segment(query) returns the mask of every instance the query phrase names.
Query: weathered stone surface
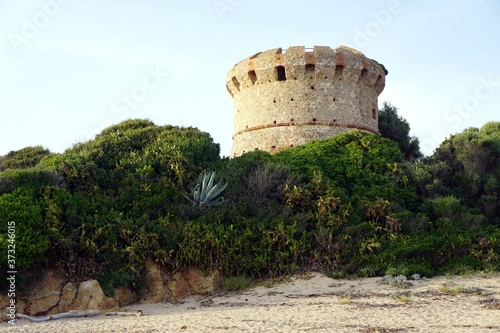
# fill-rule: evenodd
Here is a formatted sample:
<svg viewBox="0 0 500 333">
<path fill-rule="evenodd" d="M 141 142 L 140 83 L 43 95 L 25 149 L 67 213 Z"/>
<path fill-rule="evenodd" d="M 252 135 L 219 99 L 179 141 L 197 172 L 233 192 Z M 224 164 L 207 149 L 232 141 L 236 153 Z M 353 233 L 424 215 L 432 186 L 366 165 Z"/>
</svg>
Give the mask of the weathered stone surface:
<svg viewBox="0 0 500 333">
<path fill-rule="evenodd" d="M 192 268 L 177 272 L 171 276 L 167 271 L 158 264 L 149 259 L 146 262 L 146 267 L 147 273 L 145 278 L 146 292 L 141 302 L 144 303 L 151 303 L 171 301 L 175 301 L 190 295 L 199 294 L 204 294 L 215 291 L 221 279 L 219 272 L 214 272 L 208 275 L 201 274 L 199 270 Z"/>
<path fill-rule="evenodd" d="M 111 310 L 138 302 L 138 297 L 131 289 L 123 287 L 115 289 L 115 294 L 113 298 L 105 296 L 97 280 L 88 280 L 79 284 L 74 282 L 68 281 L 63 272 L 50 270 L 45 272 L 43 279 L 34 284 L 28 296 L 16 299 L 16 312 L 34 316 L 49 315 L 76 310 Z M 140 303 L 151 303 L 175 301 L 190 295 L 211 293 L 216 290 L 220 282 L 221 276 L 218 272 L 205 275 L 193 267 L 171 275 L 166 268 L 149 259 L 146 264 L 147 274 L 145 279 L 146 285 L 146 292 Z M 0 321 L 9 320 L 6 308 L 10 303 L 9 295 L 0 295 Z"/>
<path fill-rule="evenodd" d="M 69 282 L 64 285 L 59 298 L 59 302 L 57 307 L 52 310 L 50 314 L 65 312 L 72 310 L 72 305 L 77 295 L 77 291 L 78 289 L 74 282 Z"/>
<path fill-rule="evenodd" d="M 220 274 L 218 272 L 214 272 L 208 275 L 203 275 L 198 269 L 191 268 L 183 272 L 183 275 L 190 289 L 191 294 L 199 294 L 201 295 L 213 292 L 216 290 L 220 282 L 221 278 Z"/>
<path fill-rule="evenodd" d="M 63 287 L 66 282 L 66 278 L 63 272 L 50 270 L 48 270 L 44 273 L 44 277 L 39 281 L 34 284 L 28 298 L 26 300 L 26 306 L 25 313 L 33 315 L 40 315 L 45 314 L 57 306 Z"/>
<path fill-rule="evenodd" d="M 136 302 L 137 298 L 135 294 L 131 289 L 124 287 L 120 287 L 115 289 L 115 293 L 113 297 L 113 299 L 117 301 L 120 307 L 132 304 Z"/>
<path fill-rule="evenodd" d="M 385 73 L 382 67 L 375 61 L 366 57 L 360 52 L 351 48 L 342 46 L 335 49 L 323 46 L 315 46 L 312 50 L 301 46 L 294 46 L 285 51 L 280 48 L 268 50 L 242 60 L 229 71 L 226 81 L 227 90 L 234 100 L 234 131 L 231 158 L 250 151 L 261 150 L 273 153 L 288 148 L 306 143 L 311 140 L 324 139 L 356 129 L 369 132 L 378 133 L 378 96 L 385 87 Z"/>
<path fill-rule="evenodd" d="M 189 295 L 190 295 L 190 290 L 186 280 L 185 280 L 183 275 L 181 272 L 177 272 L 172 276 L 172 281 L 168 283 L 167 287 L 169 290 L 171 294 L 171 301 L 175 301 L 183 298 Z"/>
<path fill-rule="evenodd" d="M 175 273 L 171 282 L 167 283 L 167 287 L 171 293 L 171 301 L 184 298 L 186 296 L 198 294 L 203 295 L 215 291 L 220 283 L 221 277 L 220 272 L 213 272 L 208 275 L 204 275 L 198 270 L 190 267 L 189 269 Z"/>
<path fill-rule="evenodd" d="M 16 302 L 11 306 L 11 299 L 7 294 L 5 295 L 0 295 L 0 321 L 7 321 L 13 319 L 13 318 L 8 316 L 9 313 L 13 313 L 11 314 L 14 315 L 14 312 L 19 313 L 24 313 L 24 312 L 26 308 L 26 302 L 23 300 L 16 300 Z M 11 308 L 7 308 L 10 306 Z"/>
<path fill-rule="evenodd" d="M 162 274 L 161 266 L 153 261 L 152 259 L 148 258 L 146 261 L 146 270 L 147 272 L 145 278 L 146 292 L 143 301 L 149 303 L 163 302 L 167 300 L 167 290 L 164 284 L 164 274 Z"/>
<path fill-rule="evenodd" d="M 100 285 L 97 280 L 89 280 L 80 284 L 78 290 L 77 295 L 74 301 L 71 306 L 71 309 L 76 310 L 87 310 L 92 309 L 107 310 L 111 309 L 118 308 L 118 302 L 110 297 L 105 296 Z"/>
</svg>

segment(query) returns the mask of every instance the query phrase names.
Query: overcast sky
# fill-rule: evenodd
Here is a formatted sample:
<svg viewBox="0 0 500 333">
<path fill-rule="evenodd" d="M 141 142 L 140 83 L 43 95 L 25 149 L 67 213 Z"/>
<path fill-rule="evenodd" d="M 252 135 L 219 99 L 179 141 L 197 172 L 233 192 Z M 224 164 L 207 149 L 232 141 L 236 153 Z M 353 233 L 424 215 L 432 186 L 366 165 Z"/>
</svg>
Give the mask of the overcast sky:
<svg viewBox="0 0 500 333">
<path fill-rule="evenodd" d="M 28 146 L 41 145 L 55 152 L 62 152 L 76 143 L 91 139 L 105 127 L 130 118 L 148 118 L 159 125 L 167 124 L 196 127 L 211 134 L 224 157 L 230 154 L 233 130 L 232 101 L 225 88 L 226 74 L 235 63 L 257 52 L 277 47 L 325 45 L 334 48 L 347 45 L 384 64 L 389 71 L 384 92 L 379 97 L 379 106 L 385 101 L 390 101 L 410 124 L 413 134 L 419 138 L 423 152 L 429 155 L 448 135 L 472 126 L 479 127 L 491 120 L 500 121 L 500 0 L 446 0 L 440 1 L 390 0 L 371 1 L 293 0 L 198 0 L 186 1 L 154 0 L 0 0 L 0 155 Z"/>
</svg>

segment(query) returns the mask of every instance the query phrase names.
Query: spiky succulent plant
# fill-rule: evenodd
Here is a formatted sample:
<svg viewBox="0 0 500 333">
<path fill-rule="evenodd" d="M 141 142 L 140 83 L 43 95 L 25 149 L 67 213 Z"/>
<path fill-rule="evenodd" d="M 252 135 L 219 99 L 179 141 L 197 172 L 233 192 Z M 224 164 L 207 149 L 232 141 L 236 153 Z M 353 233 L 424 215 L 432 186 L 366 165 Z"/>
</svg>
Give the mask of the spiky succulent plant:
<svg viewBox="0 0 500 333">
<path fill-rule="evenodd" d="M 191 197 L 184 193 L 184 197 L 190 201 L 194 206 L 202 207 L 207 206 L 213 206 L 218 204 L 222 202 L 225 198 L 219 196 L 223 191 L 227 185 L 227 183 L 223 183 L 221 178 L 216 184 L 215 179 L 216 171 L 205 171 L 200 174 L 198 178 L 195 186 L 191 188 Z"/>
</svg>

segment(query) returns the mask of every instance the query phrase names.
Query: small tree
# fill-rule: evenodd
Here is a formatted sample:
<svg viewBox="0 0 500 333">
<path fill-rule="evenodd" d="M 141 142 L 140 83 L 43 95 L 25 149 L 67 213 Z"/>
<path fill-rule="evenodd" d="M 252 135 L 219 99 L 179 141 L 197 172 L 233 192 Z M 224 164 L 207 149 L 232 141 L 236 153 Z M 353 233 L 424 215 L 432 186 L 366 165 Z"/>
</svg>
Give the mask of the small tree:
<svg viewBox="0 0 500 333">
<path fill-rule="evenodd" d="M 406 160 L 413 161 L 423 156 L 420 151 L 418 138 L 409 135 L 410 130 L 410 126 L 406 120 L 397 113 L 398 109 L 387 102 L 384 102 L 382 109 L 379 109 L 379 131 L 382 136 L 396 142 L 404 155 Z"/>
</svg>

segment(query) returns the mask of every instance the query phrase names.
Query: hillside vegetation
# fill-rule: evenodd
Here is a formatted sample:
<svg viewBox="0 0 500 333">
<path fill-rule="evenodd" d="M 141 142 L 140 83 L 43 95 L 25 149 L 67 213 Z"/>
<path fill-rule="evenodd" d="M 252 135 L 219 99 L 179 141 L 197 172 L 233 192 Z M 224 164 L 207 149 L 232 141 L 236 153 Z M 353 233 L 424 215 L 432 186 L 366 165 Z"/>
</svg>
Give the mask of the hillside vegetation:
<svg viewBox="0 0 500 333">
<path fill-rule="evenodd" d="M 253 152 L 234 159 L 220 158 L 219 147 L 208 134 L 193 128 L 158 126 L 147 120 L 129 120 L 103 130 L 94 140 L 75 145 L 62 154 L 54 154 L 41 147 L 28 147 L 0 157 L 0 248 L 8 249 L 7 221 L 14 221 L 16 226 L 16 266 L 25 286 L 47 267 L 60 267 L 73 280 L 97 278 L 108 295 L 118 286 L 129 286 L 138 290 L 142 289 L 145 273 L 145 260 L 149 257 L 174 271 L 192 265 L 206 271 L 217 269 L 227 276 L 274 276 L 312 269 L 337 277 L 349 275 L 366 276 L 394 274 L 431 276 L 443 272 L 464 273 L 474 270 L 500 271 L 500 210 L 498 206 L 500 191 L 500 122 L 489 122 L 480 129 L 471 128 L 452 136 L 440 145 L 432 156 L 418 159 L 413 146 L 411 154 L 402 153 L 397 143 L 386 138 L 360 132 L 339 135 L 327 140 L 316 141 L 272 155 L 262 152 Z M 204 171 L 215 171 L 214 183 L 224 188 L 215 205 L 195 203 L 193 197 L 199 177 Z M 0 256 L 0 267 L 7 267 L 7 255 Z M 3 288 L 7 278 L 1 276 Z"/>
</svg>

